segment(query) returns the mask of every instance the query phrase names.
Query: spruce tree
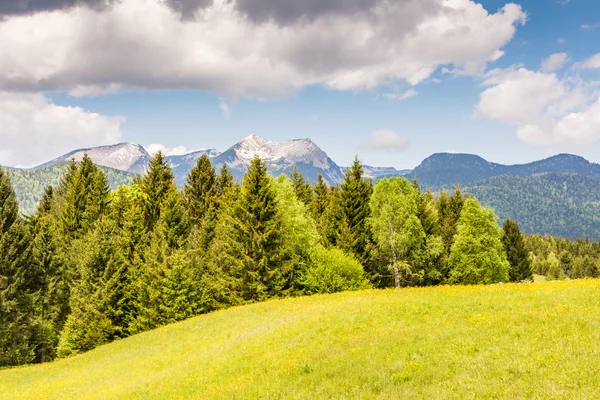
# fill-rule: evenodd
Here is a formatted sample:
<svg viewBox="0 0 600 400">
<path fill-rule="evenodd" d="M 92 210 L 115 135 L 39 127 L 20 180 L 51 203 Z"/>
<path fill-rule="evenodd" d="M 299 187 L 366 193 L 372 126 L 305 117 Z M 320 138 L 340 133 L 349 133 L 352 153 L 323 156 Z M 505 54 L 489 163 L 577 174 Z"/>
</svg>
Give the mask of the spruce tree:
<svg viewBox="0 0 600 400">
<path fill-rule="evenodd" d="M 451 250 L 449 261 L 451 267 L 448 279 L 450 283 L 469 284 L 478 284 L 483 283 L 488 284 L 508 281 L 510 265 L 507 260 L 502 240 L 502 229 L 498 226 L 496 216 L 491 208 L 483 208 L 475 198 L 469 198 L 464 203 L 455 238 Z"/>
<path fill-rule="evenodd" d="M 81 239 L 74 242 L 72 249 L 78 253 L 77 264 L 78 277 L 71 290 L 70 302 L 70 313 L 61 334 L 57 352 L 60 357 L 67 356 L 92 349 L 120 337 L 127 336 L 125 323 L 127 319 L 123 305 L 123 284 L 127 266 L 123 252 L 124 247 L 122 238 L 115 223 L 107 218 L 102 218 L 94 229 L 90 231 Z"/>
<path fill-rule="evenodd" d="M 344 180 L 341 186 L 341 199 L 342 213 L 347 219 L 351 230 L 353 231 L 356 241 L 353 252 L 364 265 L 369 259 L 369 249 L 371 236 L 367 220 L 370 215 L 369 201 L 373 191 L 372 182 L 364 177 L 364 171 L 361 163 L 356 157 L 352 165 L 346 172 Z"/>
<path fill-rule="evenodd" d="M 289 175 L 289 177 L 293 185 L 295 193 L 299 200 L 303 202 L 307 206 L 311 204 L 313 196 L 313 192 L 310 183 L 306 181 L 303 174 L 298 170 L 297 166 L 293 166 L 295 167 Z"/>
<path fill-rule="evenodd" d="M 35 343 L 32 343 L 33 333 L 33 326 L 32 322 L 33 310 L 31 293 L 36 289 L 32 287 L 37 280 L 31 270 L 31 261 L 30 236 L 27 228 L 19 216 L 17 200 L 8 175 L 4 170 L 0 168 L 0 367 L 29 363 L 35 359 Z"/>
<path fill-rule="evenodd" d="M 152 231 L 159 219 L 163 203 L 170 194 L 176 190 L 173 172 L 162 152 L 158 152 L 150 161 L 148 170 L 144 177 L 140 180 L 139 184 L 144 200 L 143 205 L 144 223 L 147 230 Z"/>
<path fill-rule="evenodd" d="M 333 247 L 337 245 L 340 234 L 342 230 L 342 222 L 345 217 L 346 220 L 345 225 L 350 230 L 349 224 L 347 218 L 343 213 L 341 198 L 341 192 L 338 186 L 332 186 L 329 191 L 328 195 L 329 201 L 327 206 L 323 214 L 321 221 L 318 225 L 319 232 L 322 238 L 322 242 L 325 247 Z M 344 232 L 344 237 L 345 235 L 344 243 L 348 243 L 347 236 Z M 352 238 L 352 248 L 354 248 L 354 242 L 355 238 Z"/>
<path fill-rule="evenodd" d="M 232 292 L 243 301 L 257 301 L 280 295 L 286 288 L 289 266 L 284 257 L 285 251 L 281 228 L 282 220 L 277 206 L 276 195 L 265 163 L 255 156 L 244 178 L 240 195 L 231 214 L 221 213 L 216 236 L 211 249 L 214 264 L 223 269 L 224 273 L 236 278 L 232 285 Z"/>
<path fill-rule="evenodd" d="M 519 282 L 532 279 L 531 259 L 522 234 L 517 223 L 512 220 L 506 220 L 503 226 L 504 235 L 502 240 L 507 254 L 507 258 L 510 264 L 509 278 L 511 282 Z"/>
<path fill-rule="evenodd" d="M 209 159 L 206 155 L 202 155 L 189 173 L 187 178 L 187 182 L 184 188 L 185 198 L 189 216 L 193 224 L 199 226 L 210 213 L 214 213 L 217 204 L 218 188 L 217 177 Z"/>
<path fill-rule="evenodd" d="M 229 170 L 226 164 L 223 164 L 219 172 L 217 180 L 217 195 L 219 199 L 223 198 L 225 196 L 236 188 L 236 184 L 233 179 L 233 176 Z"/>
<path fill-rule="evenodd" d="M 310 205 L 310 209 L 314 219 L 318 223 L 316 224 L 321 224 L 321 221 L 325 213 L 330 201 L 330 192 L 327 184 L 320 172 L 317 177 L 317 181 L 314 185 L 314 195 L 312 201 Z"/>
</svg>

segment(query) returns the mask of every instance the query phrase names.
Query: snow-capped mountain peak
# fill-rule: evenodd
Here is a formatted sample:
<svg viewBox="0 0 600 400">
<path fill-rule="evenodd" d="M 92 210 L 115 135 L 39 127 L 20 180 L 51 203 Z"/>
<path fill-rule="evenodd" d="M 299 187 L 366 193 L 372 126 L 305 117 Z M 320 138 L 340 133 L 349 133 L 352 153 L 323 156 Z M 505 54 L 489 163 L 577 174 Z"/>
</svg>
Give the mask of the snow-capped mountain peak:
<svg viewBox="0 0 600 400">
<path fill-rule="evenodd" d="M 36 168 L 42 168 L 46 166 L 63 162 L 67 162 L 72 159 L 79 163 L 86 153 L 96 164 L 125 171 L 131 170 L 134 165 L 142 163 L 147 163 L 150 157 L 146 150 L 141 145 L 134 143 L 120 143 L 113 145 L 108 145 L 90 148 L 80 149 L 71 152 L 42 165 Z"/>
<path fill-rule="evenodd" d="M 241 141 L 232 148 L 241 162 L 245 164 L 257 155 L 262 159 L 268 162 L 282 161 L 291 164 L 304 163 L 309 164 L 317 168 L 326 169 L 330 168 L 329 159 L 326 153 L 322 150 L 313 142 L 309 139 L 299 139 L 281 142 L 273 142 L 254 134 L 252 134 Z"/>
</svg>

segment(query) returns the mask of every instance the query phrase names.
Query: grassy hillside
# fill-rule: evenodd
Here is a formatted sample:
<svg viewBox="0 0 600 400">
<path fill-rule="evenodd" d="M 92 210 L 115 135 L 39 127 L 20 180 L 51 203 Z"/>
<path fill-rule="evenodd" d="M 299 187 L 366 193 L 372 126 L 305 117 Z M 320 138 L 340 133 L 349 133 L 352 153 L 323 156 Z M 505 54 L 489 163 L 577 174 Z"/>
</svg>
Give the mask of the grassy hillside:
<svg viewBox="0 0 600 400">
<path fill-rule="evenodd" d="M 274 301 L 231 309 L 196 318 L 104 346 L 86 354 L 48 364 L 0 371 L 0 391 L 2 399 L 77 398 L 85 399 L 108 398 L 146 399 L 155 398 L 252 399 L 377 398 L 600 398 L 600 280 L 577 281 L 479 287 L 447 287 L 361 292 Z"/>
</svg>

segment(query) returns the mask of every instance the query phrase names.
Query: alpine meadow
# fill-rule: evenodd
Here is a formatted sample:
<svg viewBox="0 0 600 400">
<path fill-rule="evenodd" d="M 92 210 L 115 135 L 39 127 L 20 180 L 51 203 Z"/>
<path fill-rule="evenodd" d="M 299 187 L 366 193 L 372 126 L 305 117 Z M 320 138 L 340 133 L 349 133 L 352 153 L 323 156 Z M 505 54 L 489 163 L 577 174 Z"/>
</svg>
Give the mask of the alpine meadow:
<svg viewBox="0 0 600 400">
<path fill-rule="evenodd" d="M 600 399 L 600 2 L 580 0 L 13 0 L 0 2 L 0 399 L 224 399 Z"/>
</svg>

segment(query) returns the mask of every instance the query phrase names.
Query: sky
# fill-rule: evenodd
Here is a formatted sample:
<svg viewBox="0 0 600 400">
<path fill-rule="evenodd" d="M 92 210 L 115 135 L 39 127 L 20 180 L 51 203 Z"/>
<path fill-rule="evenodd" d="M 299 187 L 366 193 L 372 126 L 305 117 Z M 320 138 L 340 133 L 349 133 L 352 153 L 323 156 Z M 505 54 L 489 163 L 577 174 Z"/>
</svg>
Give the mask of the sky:
<svg viewBox="0 0 600 400">
<path fill-rule="evenodd" d="M 524 0 L 513 3 L 494 0 L 194 0 L 13 0 L 0 2 L 0 165 L 27 167 L 36 165 L 78 148 L 132 141 L 173 155 L 204 148 L 225 150 L 251 133 L 276 141 L 310 137 L 339 165 L 348 165 L 356 155 L 367 165 L 413 168 L 436 151 L 475 153 L 491 161 L 509 164 L 524 163 L 567 151 L 600 163 L 600 0 Z"/>
</svg>

